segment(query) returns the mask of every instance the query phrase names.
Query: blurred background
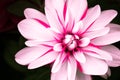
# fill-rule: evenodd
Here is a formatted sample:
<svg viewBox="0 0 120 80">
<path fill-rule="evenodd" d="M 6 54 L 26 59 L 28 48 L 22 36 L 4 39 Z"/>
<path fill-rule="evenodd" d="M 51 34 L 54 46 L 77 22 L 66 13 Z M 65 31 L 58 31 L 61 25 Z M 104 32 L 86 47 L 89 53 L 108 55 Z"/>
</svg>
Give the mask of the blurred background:
<svg viewBox="0 0 120 80">
<path fill-rule="evenodd" d="M 22 37 L 18 31 L 17 26 L 18 22 L 20 22 L 23 18 L 24 20 L 24 16 L 23 12 L 25 8 L 33 8 L 37 9 L 42 12 L 44 12 L 44 0 L 0 0 L 0 78 L 1 78 L 0 80 L 9 80 L 7 79 L 14 80 L 50 80 L 50 69 L 48 65 L 47 65 L 43 67 L 32 70 L 28 70 L 26 66 L 22 66 L 18 64 L 14 61 L 14 56 L 16 53 L 18 51 L 24 47 L 25 47 L 24 43 L 25 39 Z M 118 15 L 117 16 L 112 22 L 118 24 L 120 24 L 120 0 L 88 0 L 88 6 L 91 7 L 96 6 L 94 5 L 98 4 L 100 5 L 102 10 L 110 9 L 114 9 L 118 11 Z M 110 77 L 107 80 L 120 80 L 120 67 L 115 67 L 117 68 L 110 68 L 112 73 Z M 106 80 L 102 78 L 98 76 L 92 76 L 93 78 L 93 80 Z M 118 43 L 112 44 L 118 47 L 120 50 L 120 42 L 116 42 Z M 119 35 L 118 37 L 120 37 Z"/>
</svg>

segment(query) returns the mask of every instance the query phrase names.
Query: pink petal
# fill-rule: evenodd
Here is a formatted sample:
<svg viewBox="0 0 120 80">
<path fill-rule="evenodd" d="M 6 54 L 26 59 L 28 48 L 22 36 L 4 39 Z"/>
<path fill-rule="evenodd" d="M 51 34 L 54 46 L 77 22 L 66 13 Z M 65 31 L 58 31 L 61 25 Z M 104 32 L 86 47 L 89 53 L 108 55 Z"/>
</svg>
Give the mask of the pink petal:
<svg viewBox="0 0 120 80">
<path fill-rule="evenodd" d="M 106 74 L 105 75 L 101 75 L 102 78 L 106 79 L 111 76 L 111 71 L 109 67 L 108 70 Z"/>
<path fill-rule="evenodd" d="M 106 45 L 114 43 L 120 41 L 120 37 L 118 37 L 120 34 L 120 25 L 118 26 L 119 25 L 115 25 L 111 26 L 113 25 L 109 26 L 108 24 L 108 27 L 110 27 L 110 32 L 107 34 L 103 36 L 101 36 L 92 40 L 91 39 L 91 43 L 95 44 L 96 45 Z"/>
<path fill-rule="evenodd" d="M 79 71 L 77 71 L 76 75 L 76 79 L 74 80 L 92 80 L 91 76 L 89 75 L 84 74 Z"/>
<path fill-rule="evenodd" d="M 83 24 L 82 21 L 79 21 L 79 22 L 74 25 L 76 26 L 74 26 L 72 31 L 73 33 L 77 33 L 83 28 Z"/>
<path fill-rule="evenodd" d="M 85 63 L 86 61 L 85 54 L 84 56 L 83 52 L 79 51 L 77 52 L 75 52 L 74 55 L 75 59 L 79 62 L 81 63 Z"/>
<path fill-rule="evenodd" d="M 83 20 L 84 28 L 83 26 L 82 32 L 86 31 L 91 25 L 99 16 L 101 12 L 100 6 L 98 5 L 96 5 L 96 6 L 88 10 L 88 11 L 84 19 Z"/>
<path fill-rule="evenodd" d="M 87 8 L 87 0 L 68 0 L 68 8 L 69 8 L 71 13 L 73 17 L 73 19 L 74 17 L 76 22 L 80 20 L 83 16 L 84 15 Z"/>
<path fill-rule="evenodd" d="M 62 22 L 63 24 L 64 19 L 63 15 L 65 2 L 67 1 L 64 0 L 45 0 L 45 7 L 48 8 L 53 15 L 56 16 L 56 12 L 57 12 L 59 17 L 60 17 L 60 19 Z"/>
<path fill-rule="evenodd" d="M 53 15 L 51 10 L 48 9 L 50 8 L 45 7 L 45 10 L 46 16 L 51 28 L 56 32 L 60 32 L 59 33 L 63 32 L 63 26 L 61 25 L 61 21 L 60 23 L 58 16 L 59 18 L 60 16 L 59 17 L 55 11 L 55 15 L 54 13 Z"/>
<path fill-rule="evenodd" d="M 75 80 L 77 68 L 77 64 L 75 59 L 74 58 L 70 56 L 68 62 L 68 74 L 67 72 L 68 76 L 68 80 Z"/>
<path fill-rule="evenodd" d="M 46 23 L 48 23 L 45 15 L 39 11 L 35 9 L 31 8 L 28 8 L 24 10 L 25 17 L 29 19 L 30 18 L 34 18 L 39 20 L 39 19 Z"/>
<path fill-rule="evenodd" d="M 93 31 L 89 32 L 87 32 L 84 34 L 83 35 L 84 37 L 88 37 L 89 39 L 93 39 L 100 36 L 106 35 L 110 30 L 110 29 L 111 28 L 107 27 L 105 28 L 104 28 L 100 30 Z"/>
<path fill-rule="evenodd" d="M 32 61 L 33 61 L 39 57 L 44 54 L 49 50 L 51 49 L 48 47 L 42 46 L 40 45 L 36 47 L 28 47 L 21 50 L 15 55 L 15 58 L 16 62 L 20 63 L 18 64 L 26 65 L 30 63 Z"/>
<path fill-rule="evenodd" d="M 107 64 L 112 67 L 116 67 L 120 66 L 120 50 L 116 47 L 112 45 L 108 45 L 110 46 L 105 46 L 100 49 L 102 49 L 111 53 L 111 55 L 113 58 L 113 60 L 111 61 L 107 61 Z"/>
<path fill-rule="evenodd" d="M 60 69 L 63 63 L 64 58 L 65 60 L 66 54 L 62 53 L 63 54 L 59 54 L 59 55 L 55 61 L 52 67 L 52 68 L 51 72 L 54 73 L 58 72 Z"/>
<path fill-rule="evenodd" d="M 71 32 L 73 28 L 74 24 L 73 18 L 69 10 L 68 12 L 67 10 L 66 15 L 65 24 L 66 32 Z"/>
<path fill-rule="evenodd" d="M 92 31 L 102 29 L 103 28 L 108 24 L 116 17 L 117 13 L 115 10 L 107 10 L 103 11 L 99 17 L 97 19 L 92 25 L 89 29 L 88 31 Z"/>
<path fill-rule="evenodd" d="M 89 45 L 90 41 L 90 39 L 86 37 L 85 37 L 81 39 L 80 40 L 81 43 L 78 45 L 81 47 L 85 47 Z"/>
<path fill-rule="evenodd" d="M 22 20 L 18 25 L 18 28 L 20 32 L 25 38 L 30 39 L 36 39 L 34 40 L 38 39 L 40 41 L 45 41 L 54 40 L 54 35 L 50 29 L 48 28 L 42 27 L 42 25 L 35 20 L 31 19 L 24 19 L 26 20 Z"/>
<path fill-rule="evenodd" d="M 98 54 L 88 51 L 87 53 L 87 51 L 83 53 L 86 55 L 90 55 L 89 56 L 101 59 L 105 60 L 107 58 L 105 58 Z"/>
<path fill-rule="evenodd" d="M 82 68 L 83 72 L 84 73 L 90 75 L 103 75 L 107 72 L 108 68 L 108 66 L 105 62 L 105 61 L 99 59 L 93 58 L 95 57 L 86 56 L 86 60 L 87 58 L 86 63 L 82 63 L 80 64 Z"/>
<path fill-rule="evenodd" d="M 98 54 L 99 55 L 104 59 L 109 61 L 110 60 L 111 62 L 112 58 L 112 57 L 109 52 L 105 51 L 95 47 L 89 46 L 88 46 L 84 48 L 83 49 L 89 52 L 93 52 L 93 54 Z"/>
<path fill-rule="evenodd" d="M 120 31 L 120 25 L 112 23 L 109 24 L 105 27 L 110 27 L 110 32 Z"/>
<path fill-rule="evenodd" d="M 28 69 L 32 69 L 37 68 L 43 66 L 52 62 L 57 58 L 58 54 L 57 52 L 51 51 L 49 52 L 44 55 L 33 61 L 29 64 Z"/>
<path fill-rule="evenodd" d="M 27 19 L 35 19 L 39 21 L 39 23 L 40 23 L 45 27 L 47 28 L 51 26 L 48 25 L 48 22 L 45 15 L 39 11 L 35 9 L 31 8 L 28 8 L 24 10 L 24 14 Z"/>
<path fill-rule="evenodd" d="M 54 45 L 53 50 L 56 51 L 62 51 L 62 43 L 58 43 Z"/>
<path fill-rule="evenodd" d="M 54 41 L 45 41 L 33 40 L 29 40 L 25 42 L 26 46 L 30 46 L 28 47 L 34 46 L 45 45 L 52 46 L 56 44 L 57 43 L 54 39 Z"/>
<path fill-rule="evenodd" d="M 51 76 L 51 80 L 62 80 L 60 79 L 64 80 L 67 80 L 67 76 L 68 78 L 67 73 L 67 62 L 64 62 L 61 67 L 59 71 L 55 73 L 52 73 Z"/>
</svg>

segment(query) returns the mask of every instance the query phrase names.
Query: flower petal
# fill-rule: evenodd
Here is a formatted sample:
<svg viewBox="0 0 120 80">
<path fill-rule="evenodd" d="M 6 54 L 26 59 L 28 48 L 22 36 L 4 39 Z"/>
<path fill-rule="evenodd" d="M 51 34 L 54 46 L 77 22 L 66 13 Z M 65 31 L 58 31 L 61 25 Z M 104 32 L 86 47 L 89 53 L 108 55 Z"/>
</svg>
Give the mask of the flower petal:
<svg viewBox="0 0 120 80">
<path fill-rule="evenodd" d="M 86 54 L 86 60 L 87 58 L 86 63 L 82 63 L 80 64 L 82 68 L 83 72 L 84 73 L 90 75 L 103 75 L 107 72 L 108 68 L 108 66 L 105 62 L 105 61 L 99 59 L 93 58 L 95 57 L 87 56 Z M 97 67 L 96 68 L 96 66 L 97 66 Z"/>
<path fill-rule="evenodd" d="M 89 39 L 93 39 L 100 36 L 106 35 L 110 30 L 109 26 L 108 28 L 107 26 L 106 28 L 99 30 L 88 32 L 87 32 L 84 34 L 83 35 L 84 37 L 88 37 Z"/>
<path fill-rule="evenodd" d="M 76 26 L 74 26 L 72 31 L 73 33 L 77 33 L 83 28 L 83 24 L 82 21 L 79 21 L 79 22 L 74 25 Z"/>
<path fill-rule="evenodd" d="M 110 27 L 110 32 L 120 31 L 120 25 L 112 23 L 109 24 L 105 27 Z"/>
<path fill-rule="evenodd" d="M 80 20 L 83 16 L 84 15 L 87 8 L 87 0 L 68 0 L 68 8 L 69 8 L 71 13 L 73 17 L 73 19 L 74 17 L 76 22 Z"/>
<path fill-rule="evenodd" d="M 111 77 L 111 71 L 109 67 L 108 70 L 106 74 L 105 75 L 101 75 L 102 78 L 107 79 L 110 75 Z"/>
<path fill-rule="evenodd" d="M 68 62 L 68 74 L 67 72 L 68 76 L 68 80 L 75 80 L 77 68 L 77 64 L 75 59 L 74 58 L 70 56 Z"/>
<path fill-rule="evenodd" d="M 92 40 L 91 39 L 91 43 L 95 44 L 96 45 L 106 45 L 114 43 L 120 41 L 120 37 L 118 37 L 120 34 L 120 24 L 119 26 L 117 25 L 109 26 L 108 24 L 108 27 L 110 27 L 110 32 L 107 34 L 103 36 L 101 36 Z"/>
<path fill-rule="evenodd" d="M 54 39 L 54 41 L 45 41 L 33 40 L 29 40 L 25 42 L 25 45 L 30 47 L 35 46 L 43 45 L 50 46 L 51 46 L 51 47 L 57 43 Z"/>
<path fill-rule="evenodd" d="M 88 51 L 87 53 L 87 51 L 83 53 L 86 55 L 90 55 L 89 56 L 101 59 L 105 60 L 107 58 L 105 58 L 98 54 Z"/>
<path fill-rule="evenodd" d="M 30 39 L 36 39 L 34 40 L 38 39 L 40 41 L 45 41 L 54 40 L 54 35 L 50 29 L 48 28 L 42 27 L 42 25 L 35 20 L 31 19 L 24 19 L 26 20 L 22 20 L 18 25 L 18 28 L 20 32 L 25 38 Z"/>
<path fill-rule="evenodd" d="M 25 17 L 29 19 L 30 18 L 40 19 L 41 20 L 47 23 L 48 23 L 46 18 L 44 14 L 37 10 L 32 8 L 28 8 L 24 10 L 24 13 Z"/>
<path fill-rule="evenodd" d="M 111 61 L 107 61 L 107 64 L 112 67 L 116 67 L 120 66 L 120 50 L 116 47 L 112 45 L 108 45 L 110 46 L 105 46 L 100 49 L 110 52 L 113 58 L 113 60 Z"/>
<path fill-rule="evenodd" d="M 71 32 L 73 28 L 74 24 L 73 18 L 69 10 L 68 12 L 67 10 L 66 15 L 65 22 L 65 26 L 66 32 Z"/>
<path fill-rule="evenodd" d="M 63 54 L 59 54 L 59 55 L 55 61 L 52 67 L 52 68 L 51 72 L 54 73 L 58 72 L 60 69 L 66 56 L 66 54 L 62 53 Z"/>
<path fill-rule="evenodd" d="M 104 11 L 103 11 L 99 17 L 97 19 L 92 25 L 89 29 L 88 31 L 90 31 L 99 30 L 103 28 L 108 24 L 116 17 L 117 13 L 117 11 L 113 10 L 106 10 Z"/>
<path fill-rule="evenodd" d="M 36 47 L 28 47 L 21 50 L 15 55 L 15 58 L 16 62 L 20 63 L 18 64 L 26 65 L 30 63 L 32 61 L 33 61 L 44 54 L 49 50 L 51 49 L 48 47 L 42 46 L 40 45 Z"/>
<path fill-rule="evenodd" d="M 112 58 L 112 57 L 109 52 L 105 51 L 95 47 L 89 46 L 88 46 L 84 48 L 83 49 L 89 52 L 93 52 L 93 54 L 98 54 L 99 55 L 104 59 L 109 61 L 110 60 L 111 62 Z"/>
<path fill-rule="evenodd" d="M 86 37 L 85 37 L 81 39 L 80 40 L 81 43 L 78 45 L 81 47 L 85 47 L 89 45 L 90 41 L 90 39 Z"/>
<path fill-rule="evenodd" d="M 63 25 L 64 18 L 63 14 L 64 15 L 63 11 L 64 13 L 64 7 L 66 3 L 65 2 L 67 1 L 63 0 L 45 0 L 45 7 L 49 9 L 51 13 L 52 14 L 56 17 L 57 16 L 56 13 L 57 11 L 59 18 L 60 16 L 60 19 L 62 22 Z"/>
<path fill-rule="evenodd" d="M 55 73 L 52 73 L 51 76 L 51 80 L 61 80 L 62 77 L 62 80 L 67 80 L 67 76 L 68 78 L 67 73 L 67 62 L 64 62 L 61 67 L 59 71 Z"/>
<path fill-rule="evenodd" d="M 89 9 L 85 17 L 82 21 L 83 21 L 84 26 L 82 30 L 82 32 L 86 31 L 87 29 L 91 27 L 91 25 L 99 16 L 101 12 L 100 6 L 98 5 L 97 5 L 94 7 Z"/>
<path fill-rule="evenodd" d="M 28 69 L 32 69 L 37 68 L 43 66 L 52 62 L 57 58 L 58 54 L 57 52 L 51 51 L 49 52 L 44 55 L 33 61 L 29 64 Z"/>
<path fill-rule="evenodd" d="M 74 80 L 92 80 L 91 76 L 89 75 L 84 74 L 77 70 L 76 77 L 76 79 Z"/>
<path fill-rule="evenodd" d="M 54 45 L 53 50 L 58 51 L 62 51 L 63 49 L 62 48 L 62 44 L 60 43 L 58 43 Z"/>
<path fill-rule="evenodd" d="M 47 28 L 51 26 L 48 25 L 48 22 L 46 16 L 44 14 L 37 10 L 32 8 L 28 8 L 24 10 L 24 14 L 27 19 L 35 19 L 39 21 L 43 26 Z"/>
<path fill-rule="evenodd" d="M 86 61 L 85 54 L 84 56 L 83 52 L 79 51 L 77 52 L 75 52 L 74 55 L 75 59 L 79 62 L 81 63 L 85 63 Z"/>
<path fill-rule="evenodd" d="M 63 13 L 65 2 L 65 0 L 45 0 L 45 10 L 46 16 L 51 27 L 54 31 L 59 32 L 63 32 L 63 26 L 64 22 Z M 51 7 L 52 7 L 52 8 L 51 9 Z"/>
</svg>

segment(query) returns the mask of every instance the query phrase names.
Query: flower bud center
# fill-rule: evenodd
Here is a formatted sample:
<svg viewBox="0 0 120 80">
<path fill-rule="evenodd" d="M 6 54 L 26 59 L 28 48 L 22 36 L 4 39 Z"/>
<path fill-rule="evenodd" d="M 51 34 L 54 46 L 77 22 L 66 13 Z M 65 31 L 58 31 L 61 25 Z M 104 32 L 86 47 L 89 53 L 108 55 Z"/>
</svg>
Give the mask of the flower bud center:
<svg viewBox="0 0 120 80">
<path fill-rule="evenodd" d="M 79 36 L 75 35 L 68 34 L 66 35 L 65 36 L 63 42 L 68 49 L 68 50 L 72 51 L 70 50 L 74 50 L 77 46 L 78 40 L 79 40 Z"/>
</svg>

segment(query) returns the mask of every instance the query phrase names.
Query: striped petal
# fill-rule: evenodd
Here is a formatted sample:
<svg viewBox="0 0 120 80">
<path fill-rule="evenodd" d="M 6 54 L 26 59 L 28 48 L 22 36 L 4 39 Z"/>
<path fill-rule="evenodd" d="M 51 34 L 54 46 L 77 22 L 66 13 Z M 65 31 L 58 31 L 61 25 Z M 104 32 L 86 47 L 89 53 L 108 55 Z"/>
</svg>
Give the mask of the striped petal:
<svg viewBox="0 0 120 80">
<path fill-rule="evenodd" d="M 41 26 L 44 26 L 40 24 L 40 23 L 33 19 L 24 19 L 26 20 L 22 20 L 18 25 L 18 28 L 20 32 L 25 38 L 30 39 L 35 39 L 41 41 L 45 41 L 54 40 L 54 35 L 50 29 L 43 27 Z"/>
<path fill-rule="evenodd" d="M 51 51 L 45 54 L 33 61 L 28 65 L 28 69 L 32 69 L 40 67 L 48 64 L 52 62 L 57 58 L 58 55 L 59 54 L 53 51 Z"/>
<path fill-rule="evenodd" d="M 26 65 L 33 61 L 44 54 L 49 50 L 51 49 L 49 47 L 38 45 L 40 46 L 34 47 L 28 47 L 21 50 L 15 55 L 15 58 L 16 62 L 20 63 L 18 64 Z"/>
</svg>

